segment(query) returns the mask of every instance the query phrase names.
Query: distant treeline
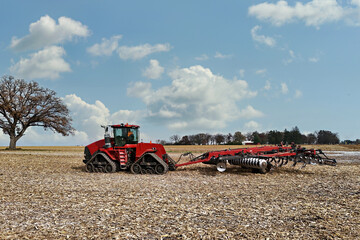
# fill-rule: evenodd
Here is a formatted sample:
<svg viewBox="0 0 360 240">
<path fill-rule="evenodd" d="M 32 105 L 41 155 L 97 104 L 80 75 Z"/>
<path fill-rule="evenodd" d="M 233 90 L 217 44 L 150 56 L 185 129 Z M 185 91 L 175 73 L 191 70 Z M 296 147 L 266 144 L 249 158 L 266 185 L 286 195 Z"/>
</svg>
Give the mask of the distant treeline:
<svg viewBox="0 0 360 240">
<path fill-rule="evenodd" d="M 281 144 L 279 143 L 288 144 L 294 143 L 297 144 L 339 144 L 340 142 L 338 135 L 339 134 L 326 130 L 315 131 L 314 133 L 304 134 L 300 132 L 298 127 L 294 127 L 290 131 L 286 129 L 282 131 L 273 130 L 265 132 L 249 132 L 244 134 L 237 130 L 234 134 L 229 133 L 227 134 L 216 134 L 214 135 L 206 133 L 200 133 L 192 135 L 187 135 L 183 136 L 175 135 L 171 136 L 169 142 L 164 140 L 157 140 L 157 142 L 166 145 L 172 144 L 173 145 L 219 145 L 223 144 L 230 145 L 242 145 L 244 141 L 250 141 L 254 144 Z M 359 138 L 355 141 L 350 142 L 360 142 Z"/>
</svg>

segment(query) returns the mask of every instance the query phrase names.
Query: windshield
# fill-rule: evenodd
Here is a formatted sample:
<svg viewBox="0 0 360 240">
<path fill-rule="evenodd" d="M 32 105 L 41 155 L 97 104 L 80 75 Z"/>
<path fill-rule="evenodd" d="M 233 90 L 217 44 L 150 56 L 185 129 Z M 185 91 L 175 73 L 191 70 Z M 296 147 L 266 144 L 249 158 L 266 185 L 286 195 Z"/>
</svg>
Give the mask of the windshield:
<svg viewBox="0 0 360 240">
<path fill-rule="evenodd" d="M 127 128 L 123 127 L 125 128 L 114 128 L 114 133 L 115 145 L 118 146 L 123 146 L 126 144 L 130 144 L 137 143 L 139 138 L 138 129 L 136 128 Z"/>
</svg>

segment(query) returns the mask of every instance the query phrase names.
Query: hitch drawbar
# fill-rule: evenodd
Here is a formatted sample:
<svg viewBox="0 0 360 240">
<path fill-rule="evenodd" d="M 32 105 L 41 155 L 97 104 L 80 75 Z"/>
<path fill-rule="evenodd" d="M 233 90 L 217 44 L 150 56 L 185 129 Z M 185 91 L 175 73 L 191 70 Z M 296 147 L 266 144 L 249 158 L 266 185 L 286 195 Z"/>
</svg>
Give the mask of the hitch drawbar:
<svg viewBox="0 0 360 240">
<path fill-rule="evenodd" d="M 299 146 L 294 145 L 288 146 L 279 145 L 277 146 L 266 146 L 234 149 L 230 149 L 207 152 L 196 157 L 188 153 L 181 155 L 175 167 L 179 167 L 192 164 L 200 163 L 216 165 L 218 171 L 223 172 L 227 169 L 227 164 L 239 166 L 256 170 L 264 174 L 274 168 L 280 167 L 287 164 L 288 162 L 292 162 L 294 167 L 298 163 L 302 164 L 301 168 L 305 167 L 308 164 L 313 164 L 336 166 L 336 160 L 328 158 L 320 149 L 310 149 L 302 148 Z M 187 162 L 179 164 L 182 156 L 188 156 L 189 154 L 191 159 Z"/>
</svg>

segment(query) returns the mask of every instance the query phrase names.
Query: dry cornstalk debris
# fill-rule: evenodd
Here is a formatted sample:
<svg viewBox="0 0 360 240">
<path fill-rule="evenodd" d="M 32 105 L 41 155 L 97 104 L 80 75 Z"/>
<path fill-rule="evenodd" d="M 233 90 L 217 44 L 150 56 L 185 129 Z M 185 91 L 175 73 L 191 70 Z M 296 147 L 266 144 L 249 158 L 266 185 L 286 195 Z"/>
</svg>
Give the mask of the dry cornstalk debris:
<svg viewBox="0 0 360 240">
<path fill-rule="evenodd" d="M 255 174 L 247 170 L 233 166 L 223 173 L 218 173 L 214 167 L 201 164 L 182 168 L 164 175 L 133 175 L 128 172 L 118 172 L 113 174 L 85 172 L 82 161 L 82 149 L 61 149 L 43 148 L 12 152 L 0 151 L 0 239 L 186 239 L 257 239 L 261 238 L 280 239 L 284 238 L 291 239 L 307 238 L 314 239 L 360 239 L 360 230 L 358 226 L 360 222 L 360 170 L 359 155 L 343 156 L 335 156 L 339 161 L 338 167 L 324 166 L 309 166 L 301 170 L 289 167 L 279 168 L 267 174 Z M 175 159 L 177 153 L 171 153 Z"/>
</svg>

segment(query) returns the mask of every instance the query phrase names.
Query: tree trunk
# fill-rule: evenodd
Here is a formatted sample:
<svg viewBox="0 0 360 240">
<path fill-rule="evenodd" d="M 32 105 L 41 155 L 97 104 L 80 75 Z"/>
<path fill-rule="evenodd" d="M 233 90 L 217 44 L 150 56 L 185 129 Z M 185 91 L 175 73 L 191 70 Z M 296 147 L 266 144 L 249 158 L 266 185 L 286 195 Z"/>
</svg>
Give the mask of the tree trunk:
<svg viewBox="0 0 360 240">
<path fill-rule="evenodd" d="M 16 143 L 18 139 L 15 137 L 10 137 L 9 151 L 10 150 L 15 150 L 16 148 Z"/>
</svg>

